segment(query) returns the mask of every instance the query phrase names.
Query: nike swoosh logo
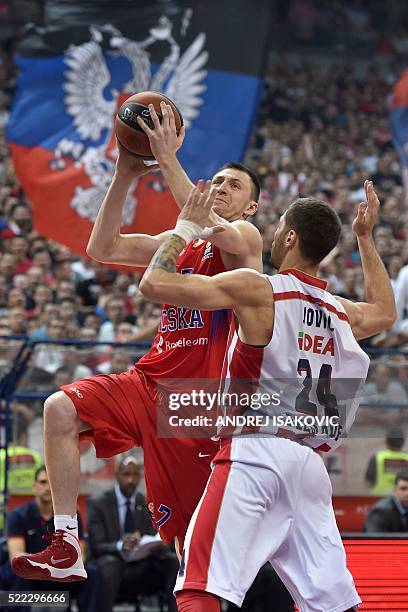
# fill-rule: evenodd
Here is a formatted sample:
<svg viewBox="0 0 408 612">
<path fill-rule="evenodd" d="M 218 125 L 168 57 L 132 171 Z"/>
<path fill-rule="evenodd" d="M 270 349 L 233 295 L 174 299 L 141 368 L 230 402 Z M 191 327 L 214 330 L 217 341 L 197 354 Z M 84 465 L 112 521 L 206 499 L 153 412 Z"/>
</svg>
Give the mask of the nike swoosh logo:
<svg viewBox="0 0 408 612">
<path fill-rule="evenodd" d="M 61 563 L 70 559 L 70 557 L 68 557 L 60 559 L 54 559 L 53 555 L 51 558 L 51 562 L 53 565 Z"/>
<path fill-rule="evenodd" d="M 210 454 L 204 454 L 200 452 L 199 451 L 198 457 L 201 458 L 209 457 L 212 455 Z"/>
<path fill-rule="evenodd" d="M 76 528 L 77 527 L 72 527 L 72 528 L 68 526 L 66 526 L 66 529 L 71 530 L 75 530 Z"/>
</svg>

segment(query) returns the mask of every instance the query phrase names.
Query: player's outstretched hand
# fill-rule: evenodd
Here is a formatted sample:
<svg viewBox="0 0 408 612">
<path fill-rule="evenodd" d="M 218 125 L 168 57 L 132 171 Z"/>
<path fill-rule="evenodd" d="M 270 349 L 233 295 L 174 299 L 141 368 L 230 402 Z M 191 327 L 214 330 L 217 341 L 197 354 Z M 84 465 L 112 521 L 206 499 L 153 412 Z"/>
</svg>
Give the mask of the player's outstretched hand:
<svg viewBox="0 0 408 612">
<path fill-rule="evenodd" d="M 152 170 L 155 170 L 159 168 L 158 164 L 153 164 L 145 165 L 144 160 L 129 153 L 117 140 L 117 145 L 119 154 L 116 163 L 116 172 L 130 175 L 136 178 L 145 174 Z"/>
<path fill-rule="evenodd" d="M 173 110 L 171 106 L 163 101 L 160 103 L 162 118 L 161 123 L 152 103 L 148 105 L 149 111 L 155 129 L 150 128 L 139 115 L 137 118 L 138 124 L 148 136 L 151 150 L 154 157 L 159 162 L 168 156 L 174 155 L 182 145 L 185 135 L 185 129 L 183 125 L 177 135 L 175 119 Z"/>
<path fill-rule="evenodd" d="M 378 213 L 380 205 L 379 199 L 373 186 L 372 181 L 366 180 L 364 183 L 364 187 L 367 199 L 367 203 L 361 202 L 358 207 L 357 215 L 352 225 L 352 228 L 357 237 L 371 236 L 373 229 L 377 222 L 378 218 Z"/>
<path fill-rule="evenodd" d="M 212 208 L 217 191 L 211 184 L 211 181 L 199 180 L 196 188 L 192 188 L 186 203 L 182 209 L 178 218 L 181 220 L 187 220 L 195 223 L 201 227 L 206 229 L 206 236 L 223 231 L 225 228 L 218 224 L 218 220 L 213 213 Z"/>
</svg>

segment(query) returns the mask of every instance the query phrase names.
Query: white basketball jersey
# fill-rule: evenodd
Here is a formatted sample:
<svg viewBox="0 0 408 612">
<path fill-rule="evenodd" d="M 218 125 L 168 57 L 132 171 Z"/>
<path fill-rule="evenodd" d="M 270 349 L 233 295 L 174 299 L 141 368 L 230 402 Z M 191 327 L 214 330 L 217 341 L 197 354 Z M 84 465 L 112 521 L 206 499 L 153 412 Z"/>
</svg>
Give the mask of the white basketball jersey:
<svg viewBox="0 0 408 612">
<path fill-rule="evenodd" d="M 274 276 L 266 276 L 272 286 L 274 299 L 274 327 L 271 341 L 265 348 L 253 347 L 243 344 L 235 334 L 228 351 L 224 393 L 249 389 L 251 397 L 250 408 L 242 410 L 247 415 L 257 415 L 262 422 L 253 429 L 247 427 L 234 429 L 234 434 L 256 433 L 288 437 L 317 450 L 328 451 L 336 448 L 347 434 L 354 420 L 369 367 L 369 358 L 356 341 L 344 309 L 340 302 L 326 290 L 326 282 L 296 270 L 289 269 Z"/>
</svg>

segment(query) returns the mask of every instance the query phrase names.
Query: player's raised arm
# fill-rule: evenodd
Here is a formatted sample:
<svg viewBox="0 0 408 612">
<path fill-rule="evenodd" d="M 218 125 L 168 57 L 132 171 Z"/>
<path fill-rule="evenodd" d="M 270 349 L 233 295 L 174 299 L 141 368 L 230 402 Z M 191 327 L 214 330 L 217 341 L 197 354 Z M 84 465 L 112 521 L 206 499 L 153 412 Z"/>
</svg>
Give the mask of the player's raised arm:
<svg viewBox="0 0 408 612">
<path fill-rule="evenodd" d="M 119 155 L 114 176 L 96 218 L 87 246 L 87 254 L 92 258 L 103 263 L 112 263 L 136 266 L 145 266 L 150 262 L 151 258 L 166 236 L 166 232 L 155 236 L 151 236 L 143 234 L 121 234 L 120 229 L 122 222 L 122 213 L 127 194 L 134 179 L 148 172 L 152 168 L 143 164 L 143 160 L 137 159 L 129 154 L 118 143 Z"/>
<path fill-rule="evenodd" d="M 187 175 L 177 158 L 176 154 L 184 141 L 185 133 L 185 129 L 183 125 L 177 134 L 175 119 L 173 111 L 170 105 L 162 101 L 160 104 L 162 118 L 161 122 L 152 103 L 148 106 L 153 125 L 153 130 L 149 127 L 142 117 L 138 116 L 137 120 L 139 125 L 144 131 L 149 139 L 150 147 L 153 155 L 157 161 L 177 204 L 180 209 L 184 206 L 191 190 L 194 185 Z"/>
<path fill-rule="evenodd" d="M 170 303 L 174 305 L 210 310 L 234 308 L 237 303 L 257 305 L 257 288 L 258 284 L 264 285 L 264 280 L 260 273 L 253 270 L 238 270 L 223 273 L 210 277 L 195 274 L 189 275 L 180 275 L 176 273 L 176 264 L 177 258 L 186 244 L 196 237 L 213 235 L 222 233 L 223 228 L 219 226 L 204 228 L 209 219 L 216 192 L 209 184 L 205 187 L 202 181 L 197 188 L 193 188 L 184 208 L 180 213 L 178 222 L 171 235 L 166 239 L 153 258 L 140 284 L 140 289 L 145 296 L 153 301 Z"/>
<path fill-rule="evenodd" d="M 338 297 L 345 308 L 349 318 L 355 337 L 359 339 L 369 337 L 389 328 L 396 321 L 396 309 L 393 292 L 389 277 L 384 265 L 376 249 L 373 237 L 373 229 L 377 221 L 380 203 L 371 181 L 366 180 L 364 184 L 367 200 L 367 204 L 363 202 L 359 204 L 357 215 L 353 223 L 352 228 L 357 237 L 364 277 L 366 298 L 368 302 L 360 303 L 354 303 L 348 300 Z"/>
<path fill-rule="evenodd" d="M 257 207 L 255 190 L 259 192 L 259 187 L 252 185 L 251 177 L 231 166 L 233 174 L 229 173 L 224 168 L 213 177 L 212 183 L 218 191 L 219 204 L 218 208 L 219 214 L 213 211 L 212 225 L 222 225 L 224 232 L 211 236 L 210 241 L 227 254 L 234 256 L 231 261 L 227 262 L 227 268 L 250 267 L 262 272 L 262 239 L 257 228 L 242 218 L 255 213 Z M 179 208 L 183 209 L 193 185 L 177 158 L 176 154 L 184 139 L 185 132 L 183 127 L 177 135 L 175 119 L 171 106 L 162 101 L 161 106 L 162 121 L 160 121 L 153 105 L 148 105 L 154 128 L 150 129 L 140 116 L 137 121 L 148 137 L 152 153 L 159 164 L 162 172 Z M 238 196 L 243 198 L 244 205 L 239 208 L 234 207 Z"/>
</svg>

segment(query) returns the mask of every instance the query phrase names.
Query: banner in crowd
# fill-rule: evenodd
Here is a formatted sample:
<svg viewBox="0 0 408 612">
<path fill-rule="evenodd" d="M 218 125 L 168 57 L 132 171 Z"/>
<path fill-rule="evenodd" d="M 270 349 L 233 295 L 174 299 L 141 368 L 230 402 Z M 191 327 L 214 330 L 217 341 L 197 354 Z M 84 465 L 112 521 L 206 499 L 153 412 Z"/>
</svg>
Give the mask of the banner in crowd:
<svg viewBox="0 0 408 612">
<path fill-rule="evenodd" d="M 45 4 L 45 26 L 40 28 L 28 27 L 17 51 L 16 60 L 19 70 L 17 87 L 7 132 L 17 175 L 33 207 L 35 228 L 43 235 L 66 245 L 78 253 L 84 253 L 92 225 L 114 171 L 116 148 L 113 130 L 115 112 L 126 97 L 143 90 L 157 90 L 172 98 L 184 116 L 187 133 L 179 158 L 191 179 L 208 178 L 226 161 L 242 159 L 255 115 L 267 42 L 270 6 L 269 0 L 257 0 L 255 12 L 252 0 L 236 0 L 233 4 L 209 0 L 197 2 L 150 0 L 48 0 Z M 173 226 L 178 209 L 159 171 L 134 181 L 124 208 L 122 232 L 158 233 Z"/>
<path fill-rule="evenodd" d="M 397 82 L 394 87 L 392 98 L 391 123 L 391 130 L 394 144 L 400 155 L 403 162 L 404 166 L 408 167 L 408 70 L 405 70 L 400 78 Z"/>
</svg>

